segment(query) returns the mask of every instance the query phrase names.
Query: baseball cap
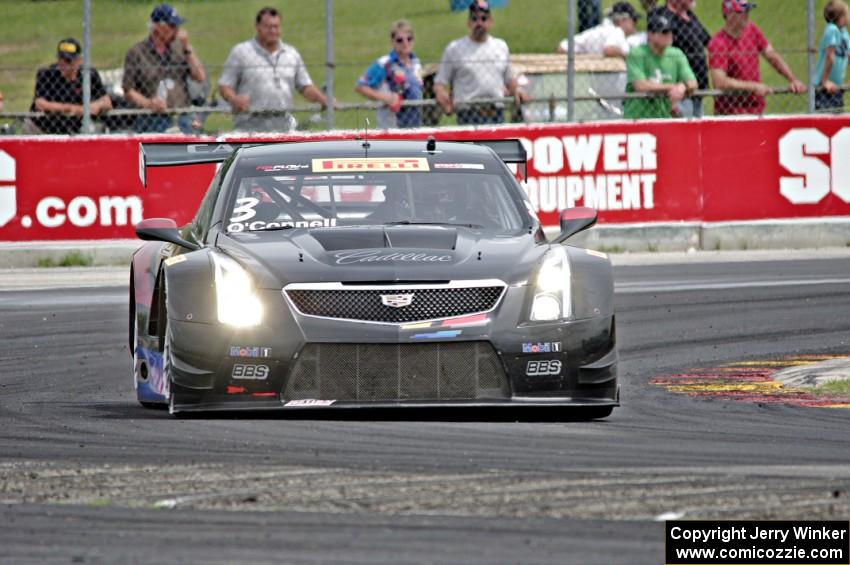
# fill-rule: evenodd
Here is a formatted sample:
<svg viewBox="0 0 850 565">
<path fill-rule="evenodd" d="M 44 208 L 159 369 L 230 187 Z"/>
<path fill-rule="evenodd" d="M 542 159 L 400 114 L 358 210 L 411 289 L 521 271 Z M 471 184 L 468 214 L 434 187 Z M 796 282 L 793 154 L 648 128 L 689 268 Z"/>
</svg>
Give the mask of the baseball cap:
<svg viewBox="0 0 850 565">
<path fill-rule="evenodd" d="M 651 33 L 664 33 L 671 32 L 672 28 L 670 20 L 662 14 L 652 14 L 647 21 L 647 31 Z"/>
<path fill-rule="evenodd" d="M 65 38 L 58 43 L 57 52 L 58 57 L 68 60 L 73 60 L 80 56 L 82 50 L 79 42 L 73 38 Z"/>
<path fill-rule="evenodd" d="M 640 13 L 628 2 L 616 2 L 611 8 L 608 12 L 608 17 L 615 15 L 623 14 L 627 15 L 636 21 L 640 19 L 641 17 Z"/>
<path fill-rule="evenodd" d="M 473 0 L 469 6 L 469 10 L 472 14 L 472 12 L 481 12 L 490 13 L 490 6 L 488 1 L 484 0 Z"/>
<path fill-rule="evenodd" d="M 745 13 L 756 7 L 756 4 L 747 0 L 722 0 L 722 11 L 724 16 L 728 15 L 731 12 Z"/>
<path fill-rule="evenodd" d="M 173 7 L 166 3 L 161 4 L 156 6 L 151 13 L 150 20 L 155 23 L 159 23 L 161 22 L 170 25 L 178 26 L 184 23 L 186 20 L 178 15 L 177 10 Z"/>
</svg>

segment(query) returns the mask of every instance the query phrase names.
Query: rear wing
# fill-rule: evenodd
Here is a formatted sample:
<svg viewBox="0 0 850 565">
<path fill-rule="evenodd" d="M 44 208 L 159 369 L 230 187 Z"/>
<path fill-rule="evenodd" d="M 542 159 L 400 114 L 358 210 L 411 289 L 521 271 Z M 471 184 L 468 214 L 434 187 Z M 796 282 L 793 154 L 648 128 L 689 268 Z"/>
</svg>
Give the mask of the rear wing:
<svg viewBox="0 0 850 565">
<path fill-rule="evenodd" d="M 523 180 L 527 180 L 527 154 L 525 149 L 519 139 L 478 139 L 474 140 L 454 140 L 455 142 L 468 143 L 489 147 L 504 163 L 517 165 L 519 171 L 522 175 Z"/>
<path fill-rule="evenodd" d="M 241 147 L 262 144 L 257 142 L 245 143 L 237 142 L 233 143 L 139 143 L 139 175 L 143 186 L 147 188 L 147 167 L 155 167 L 178 166 L 223 162 L 235 151 Z"/>
<path fill-rule="evenodd" d="M 143 186 L 147 188 L 147 168 L 215 163 L 223 162 L 239 148 L 244 147 L 286 142 L 277 141 L 261 142 L 171 143 L 139 143 L 139 176 Z M 456 140 L 460 143 L 469 143 L 489 147 L 504 163 L 517 165 L 524 180 L 527 178 L 526 162 L 527 154 L 519 139 L 483 139 L 479 140 Z"/>
</svg>

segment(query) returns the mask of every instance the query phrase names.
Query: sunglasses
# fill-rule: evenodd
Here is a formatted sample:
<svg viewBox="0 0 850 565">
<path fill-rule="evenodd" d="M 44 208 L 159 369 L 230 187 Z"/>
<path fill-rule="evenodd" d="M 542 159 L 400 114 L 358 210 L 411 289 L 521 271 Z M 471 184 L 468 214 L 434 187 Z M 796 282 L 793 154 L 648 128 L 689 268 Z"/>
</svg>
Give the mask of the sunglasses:
<svg viewBox="0 0 850 565">
<path fill-rule="evenodd" d="M 490 16 L 486 14 L 481 14 L 483 15 L 475 16 L 471 16 L 470 15 L 469 20 L 473 22 L 485 22 L 489 20 Z"/>
<path fill-rule="evenodd" d="M 412 35 L 410 36 L 398 36 L 394 38 L 395 43 L 401 44 L 403 42 L 411 43 L 414 41 L 414 37 Z"/>
</svg>

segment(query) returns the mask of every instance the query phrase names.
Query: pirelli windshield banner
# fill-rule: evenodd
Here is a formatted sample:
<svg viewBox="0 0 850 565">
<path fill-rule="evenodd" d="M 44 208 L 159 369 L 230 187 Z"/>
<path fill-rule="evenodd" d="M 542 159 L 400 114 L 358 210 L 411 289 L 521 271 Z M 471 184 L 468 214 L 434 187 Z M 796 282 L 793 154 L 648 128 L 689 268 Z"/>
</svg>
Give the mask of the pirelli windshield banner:
<svg viewBox="0 0 850 565">
<path fill-rule="evenodd" d="M 387 172 L 429 172 L 429 164 L 427 159 L 423 158 L 376 158 L 321 158 L 312 160 L 312 172 L 345 172 L 364 171 Z"/>
<path fill-rule="evenodd" d="M 440 140 L 520 139 L 528 155 L 527 178 L 522 186 L 543 225 L 558 226 L 559 211 L 578 205 L 599 209 L 599 224 L 715 222 L 850 216 L 850 119 L 850 115 L 761 118 L 645 121 L 586 124 L 509 125 L 479 129 L 461 128 L 375 132 L 374 138 L 416 139 L 425 144 L 429 134 Z M 139 143 L 190 143 L 190 152 L 227 152 L 235 142 L 257 142 L 247 137 L 219 138 L 147 135 L 90 137 L 36 136 L 0 138 L 0 241 L 65 240 L 135 238 L 134 225 L 145 218 L 168 217 L 183 225 L 191 219 L 216 169 L 214 164 L 148 168 L 146 189 L 140 180 Z M 408 158 L 338 158 L 315 154 L 313 162 L 295 165 L 267 164 L 275 170 L 290 173 L 378 172 L 430 174 L 437 170 L 422 153 Z M 328 139 L 352 139 L 363 132 L 349 131 L 317 134 L 288 135 L 262 141 L 287 141 Z"/>
<path fill-rule="evenodd" d="M 846 565 L 850 563 L 850 521 L 690 521 L 666 521 L 665 534 L 665 565 L 772 565 L 776 564 L 799 565 Z"/>
</svg>

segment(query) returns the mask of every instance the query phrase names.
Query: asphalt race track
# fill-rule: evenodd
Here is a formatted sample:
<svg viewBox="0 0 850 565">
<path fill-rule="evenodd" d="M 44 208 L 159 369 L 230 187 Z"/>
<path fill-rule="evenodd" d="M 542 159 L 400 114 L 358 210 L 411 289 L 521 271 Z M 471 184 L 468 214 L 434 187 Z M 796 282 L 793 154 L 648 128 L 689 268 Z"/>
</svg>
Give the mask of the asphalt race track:
<svg viewBox="0 0 850 565">
<path fill-rule="evenodd" d="M 0 292 L 0 554 L 0 563 L 245 562 L 448 563 L 662 563 L 664 517 L 850 519 L 850 410 L 690 397 L 650 383 L 654 377 L 748 360 L 763 363 L 796 355 L 850 355 L 850 251 L 827 259 L 774 260 L 619 266 L 616 270 L 622 406 L 606 421 L 573 422 L 552 414 L 505 412 L 335 415 L 312 414 L 173 419 L 166 412 L 145 410 L 133 400 L 127 339 L 127 292 L 125 286 L 30 289 L 8 286 Z"/>
</svg>

